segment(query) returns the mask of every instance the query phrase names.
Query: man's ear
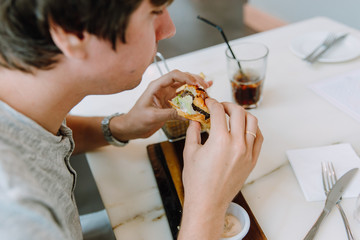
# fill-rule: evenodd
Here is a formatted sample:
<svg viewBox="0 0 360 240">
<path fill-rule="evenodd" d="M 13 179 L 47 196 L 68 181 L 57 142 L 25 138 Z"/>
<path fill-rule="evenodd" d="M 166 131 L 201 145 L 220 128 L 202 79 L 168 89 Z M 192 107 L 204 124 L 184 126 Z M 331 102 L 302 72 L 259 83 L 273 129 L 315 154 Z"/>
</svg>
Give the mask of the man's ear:
<svg viewBox="0 0 360 240">
<path fill-rule="evenodd" d="M 82 32 L 81 35 L 65 31 L 63 28 L 56 24 L 52 23 L 50 25 L 50 33 L 52 38 L 54 42 L 64 55 L 69 58 L 84 59 L 87 57 L 87 47 L 88 39 L 90 38 L 90 34 L 86 32 Z"/>
</svg>

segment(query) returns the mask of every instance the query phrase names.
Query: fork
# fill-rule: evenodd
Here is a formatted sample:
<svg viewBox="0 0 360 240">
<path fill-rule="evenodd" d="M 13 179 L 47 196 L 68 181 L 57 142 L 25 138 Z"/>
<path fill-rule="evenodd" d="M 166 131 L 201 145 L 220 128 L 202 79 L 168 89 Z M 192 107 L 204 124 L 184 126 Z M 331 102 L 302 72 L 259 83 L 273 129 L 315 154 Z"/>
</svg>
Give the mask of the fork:
<svg viewBox="0 0 360 240">
<path fill-rule="evenodd" d="M 303 59 L 304 61 L 313 62 L 313 57 L 317 55 L 315 54 L 322 48 L 327 48 L 330 44 L 331 46 L 332 42 L 336 39 L 336 34 L 332 32 L 330 33 L 329 33 L 323 42 L 318 46 L 309 54 Z"/>
<path fill-rule="evenodd" d="M 327 164 L 326 164 L 322 162 L 322 177 L 325 194 L 328 195 L 329 191 L 330 191 L 337 180 L 337 177 L 335 172 L 334 167 L 332 162 L 327 162 Z M 347 218 L 340 203 L 342 199 L 341 197 L 336 204 L 336 205 L 340 212 L 346 229 L 347 236 L 349 240 L 354 240 Z"/>
</svg>

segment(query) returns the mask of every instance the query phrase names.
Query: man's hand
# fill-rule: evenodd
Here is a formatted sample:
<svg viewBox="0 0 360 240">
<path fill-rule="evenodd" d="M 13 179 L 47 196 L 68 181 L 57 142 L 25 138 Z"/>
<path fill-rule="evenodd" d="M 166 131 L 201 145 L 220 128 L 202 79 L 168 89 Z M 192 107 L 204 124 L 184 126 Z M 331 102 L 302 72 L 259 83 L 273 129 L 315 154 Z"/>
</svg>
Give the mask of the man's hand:
<svg viewBox="0 0 360 240">
<path fill-rule="evenodd" d="M 199 76 L 175 70 L 150 83 L 146 90 L 133 107 L 127 114 L 113 118 L 110 123 L 110 129 L 114 137 L 123 141 L 132 139 L 149 137 L 161 127 L 168 120 L 175 119 L 179 119 L 176 110 L 172 109 L 168 101 L 175 97 L 177 89 L 184 84 L 200 85 L 207 89 L 211 84 L 204 81 L 204 79 Z"/>
<path fill-rule="evenodd" d="M 206 103 L 210 111 L 211 117 L 211 128 L 209 137 L 205 144 L 201 146 L 200 129 L 200 125 L 196 122 L 191 122 L 187 131 L 187 135 L 184 152 L 184 159 L 183 180 L 185 195 L 184 207 L 182 223 L 179 239 L 219 239 L 223 229 L 225 212 L 230 202 L 241 189 L 246 179 L 254 167 L 258 159 L 261 147 L 263 141 L 263 137 L 258 125 L 257 119 L 237 104 L 229 103 L 219 103 L 213 99 L 207 99 Z M 229 116 L 229 124 L 227 123 L 226 114 Z"/>
</svg>

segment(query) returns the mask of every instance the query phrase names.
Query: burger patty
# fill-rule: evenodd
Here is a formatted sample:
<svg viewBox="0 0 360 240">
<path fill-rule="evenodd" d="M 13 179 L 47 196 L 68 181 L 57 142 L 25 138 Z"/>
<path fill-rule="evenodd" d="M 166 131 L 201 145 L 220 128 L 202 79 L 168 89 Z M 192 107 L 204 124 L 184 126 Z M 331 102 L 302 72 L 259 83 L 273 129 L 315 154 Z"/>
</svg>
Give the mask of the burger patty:
<svg viewBox="0 0 360 240">
<path fill-rule="evenodd" d="M 205 120 L 209 119 L 210 118 L 210 114 L 194 104 L 192 104 L 192 106 L 194 110 L 194 111 L 199 112 L 199 113 L 204 115 L 205 116 Z M 193 94 L 191 94 L 193 93 L 187 90 L 184 90 L 180 95 L 182 98 L 186 96 L 191 96 L 194 101 L 195 97 Z M 205 92 L 204 90 L 200 89 L 198 89 L 203 91 Z"/>
<path fill-rule="evenodd" d="M 198 112 L 204 115 L 205 116 L 205 120 L 206 120 L 210 118 L 210 114 L 198 107 L 196 105 L 192 104 L 193 109 Z"/>
<path fill-rule="evenodd" d="M 194 101 L 195 96 L 194 98 L 194 95 L 192 94 L 193 93 L 187 90 L 184 90 L 180 95 L 183 99 L 184 97 L 189 95 L 190 96 L 191 96 Z"/>
</svg>

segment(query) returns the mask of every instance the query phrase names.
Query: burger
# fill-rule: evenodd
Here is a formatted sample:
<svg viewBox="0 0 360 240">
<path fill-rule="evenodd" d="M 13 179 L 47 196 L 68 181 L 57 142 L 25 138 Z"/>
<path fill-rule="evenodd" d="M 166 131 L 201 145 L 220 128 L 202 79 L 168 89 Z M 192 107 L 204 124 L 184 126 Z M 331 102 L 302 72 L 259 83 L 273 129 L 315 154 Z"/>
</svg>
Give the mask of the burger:
<svg viewBox="0 0 360 240">
<path fill-rule="evenodd" d="M 185 84 L 177 90 L 177 96 L 170 101 L 169 102 L 173 108 L 177 110 L 178 115 L 188 119 L 200 122 L 204 131 L 210 129 L 210 114 L 208 109 L 205 103 L 205 99 L 209 97 L 206 92 L 203 88 L 197 87 L 199 86 Z"/>
</svg>

